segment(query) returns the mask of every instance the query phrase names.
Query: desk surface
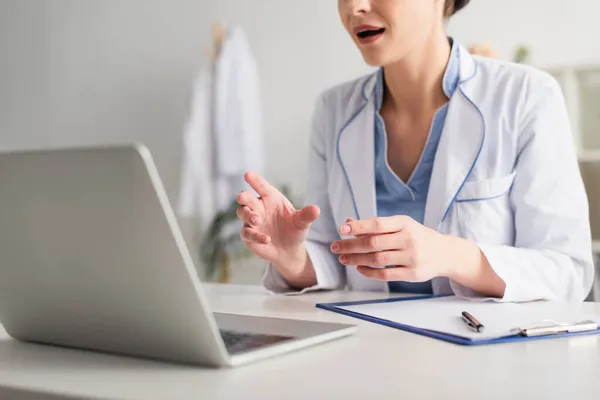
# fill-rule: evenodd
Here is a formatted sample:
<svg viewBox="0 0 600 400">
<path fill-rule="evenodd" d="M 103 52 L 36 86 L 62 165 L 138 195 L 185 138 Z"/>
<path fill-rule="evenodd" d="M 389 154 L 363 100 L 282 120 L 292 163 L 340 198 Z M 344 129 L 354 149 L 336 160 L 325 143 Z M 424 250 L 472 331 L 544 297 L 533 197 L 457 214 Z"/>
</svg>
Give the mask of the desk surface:
<svg viewBox="0 0 600 400">
<path fill-rule="evenodd" d="M 478 347 L 464 347 L 365 322 L 315 308 L 317 302 L 346 301 L 387 297 L 387 294 L 337 292 L 311 294 L 297 297 L 277 297 L 265 295 L 259 287 L 207 285 L 206 289 L 214 311 L 359 324 L 359 330 L 354 336 L 240 368 L 229 370 L 211 370 L 14 342 L 0 330 L 0 398 L 9 393 L 13 396 L 20 390 L 28 391 L 22 398 L 28 398 L 35 393 L 54 395 L 124 399 L 202 398 L 207 399 L 258 398 L 262 399 L 351 398 L 507 398 L 548 399 L 559 398 L 598 399 L 600 395 L 600 335 L 545 340 L 512 344 L 501 344 Z M 584 303 L 579 306 L 600 313 L 600 303 Z"/>
</svg>

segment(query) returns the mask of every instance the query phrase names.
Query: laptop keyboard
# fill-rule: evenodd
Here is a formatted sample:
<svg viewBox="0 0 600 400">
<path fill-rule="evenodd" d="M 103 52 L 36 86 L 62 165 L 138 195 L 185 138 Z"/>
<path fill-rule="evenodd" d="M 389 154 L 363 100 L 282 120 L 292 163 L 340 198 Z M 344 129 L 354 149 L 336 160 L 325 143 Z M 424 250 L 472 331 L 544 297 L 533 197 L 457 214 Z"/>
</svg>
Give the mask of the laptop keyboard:
<svg viewBox="0 0 600 400">
<path fill-rule="evenodd" d="M 294 339 L 293 337 L 279 336 L 275 335 L 255 334 L 246 333 L 224 330 L 219 330 L 227 349 L 230 354 L 238 353 L 256 349 L 267 346 Z"/>
</svg>

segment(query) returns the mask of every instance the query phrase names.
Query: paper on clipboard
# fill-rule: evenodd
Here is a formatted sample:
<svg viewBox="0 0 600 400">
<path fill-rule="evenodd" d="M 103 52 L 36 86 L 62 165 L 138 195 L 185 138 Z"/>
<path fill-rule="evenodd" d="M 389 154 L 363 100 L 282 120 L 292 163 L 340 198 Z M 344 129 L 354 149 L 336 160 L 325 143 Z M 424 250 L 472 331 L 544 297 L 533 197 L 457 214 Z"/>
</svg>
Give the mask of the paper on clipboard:
<svg viewBox="0 0 600 400">
<path fill-rule="evenodd" d="M 490 302 L 472 302 L 452 296 L 409 301 L 373 303 L 347 306 L 337 306 L 341 309 L 409 326 L 453 335 L 474 340 L 490 340 L 519 334 L 515 329 L 530 327 L 545 321 L 549 324 L 558 323 L 572 324 L 587 320 L 591 320 L 600 323 L 600 315 L 578 311 L 574 312 L 573 303 L 559 302 L 504 303 Z M 467 311 L 477 318 L 485 327 L 484 332 L 472 332 L 461 318 L 462 311 Z"/>
</svg>

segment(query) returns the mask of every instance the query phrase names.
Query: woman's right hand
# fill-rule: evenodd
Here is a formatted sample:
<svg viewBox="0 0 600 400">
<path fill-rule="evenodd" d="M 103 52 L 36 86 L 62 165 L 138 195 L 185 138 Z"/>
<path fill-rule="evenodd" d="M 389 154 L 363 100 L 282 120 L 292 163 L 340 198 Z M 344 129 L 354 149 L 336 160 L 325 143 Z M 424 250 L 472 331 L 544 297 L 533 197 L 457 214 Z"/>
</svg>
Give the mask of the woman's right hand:
<svg viewBox="0 0 600 400">
<path fill-rule="evenodd" d="M 289 200 L 279 191 L 257 173 L 247 172 L 244 180 L 259 194 L 259 198 L 249 191 L 240 192 L 237 199 L 240 206 L 237 210 L 237 216 L 245 223 L 240 235 L 246 246 L 257 256 L 270 262 L 286 279 L 304 274 L 309 261 L 304 243 L 310 227 L 320 214 L 318 206 L 308 206 L 300 210 L 296 210 Z"/>
</svg>

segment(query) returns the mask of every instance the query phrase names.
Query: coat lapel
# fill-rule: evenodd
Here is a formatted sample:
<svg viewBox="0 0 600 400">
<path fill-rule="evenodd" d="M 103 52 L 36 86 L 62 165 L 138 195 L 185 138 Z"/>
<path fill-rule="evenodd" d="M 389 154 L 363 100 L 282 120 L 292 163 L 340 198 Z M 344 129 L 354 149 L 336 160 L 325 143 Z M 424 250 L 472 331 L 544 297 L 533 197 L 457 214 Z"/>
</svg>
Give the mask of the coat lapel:
<svg viewBox="0 0 600 400">
<path fill-rule="evenodd" d="M 460 48 L 460 82 L 457 90 L 450 101 L 442 135 L 439 143 L 434 162 L 424 220 L 424 225 L 439 231 L 443 221 L 454 204 L 456 197 L 473 169 L 481 151 L 485 137 L 485 125 L 482 114 L 478 108 L 469 98 L 469 83 L 476 73 L 476 68 L 473 58 L 464 48 Z"/>
<path fill-rule="evenodd" d="M 363 103 L 360 107 L 339 133 L 337 139 L 337 153 L 342 171 L 346 181 L 344 186 L 348 188 L 350 195 L 340 198 L 339 210 L 352 210 L 355 218 L 360 219 L 369 219 L 377 216 L 375 185 L 374 147 L 374 127 L 375 107 L 372 93 L 375 82 L 375 75 L 367 81 L 363 90 Z M 351 287 L 367 291 L 386 291 L 388 287 L 386 282 L 367 278 L 361 274 L 354 267 L 347 267 L 348 282 Z M 352 217 L 353 215 L 338 215 L 338 223 L 343 223 L 347 217 Z"/>
<path fill-rule="evenodd" d="M 354 218 L 365 219 L 376 217 L 375 179 L 374 162 L 374 105 L 372 96 L 366 94 L 372 92 L 375 77 L 371 77 L 367 82 L 363 90 L 364 103 L 342 130 L 338 133 L 337 144 L 337 150 L 340 164 L 343 171 L 351 194 L 350 198 L 344 200 L 353 202 Z"/>
</svg>

